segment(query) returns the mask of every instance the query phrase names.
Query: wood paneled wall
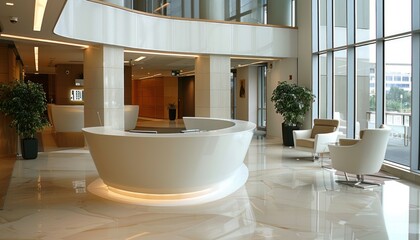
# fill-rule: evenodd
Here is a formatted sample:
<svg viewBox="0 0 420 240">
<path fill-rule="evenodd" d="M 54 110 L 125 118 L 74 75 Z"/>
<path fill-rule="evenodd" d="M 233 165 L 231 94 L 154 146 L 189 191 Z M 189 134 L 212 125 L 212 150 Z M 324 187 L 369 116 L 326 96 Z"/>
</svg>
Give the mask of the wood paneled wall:
<svg viewBox="0 0 420 240">
<path fill-rule="evenodd" d="M 75 79 L 80 79 L 83 74 L 83 64 L 63 64 L 56 66 L 55 87 L 55 96 L 54 103 L 61 105 L 77 105 L 84 104 L 81 102 L 74 102 L 70 101 L 70 89 L 83 89 L 83 86 L 75 86 Z"/>
<path fill-rule="evenodd" d="M 20 71 L 19 62 L 17 62 L 15 53 L 10 45 L 0 43 L 0 83 L 9 82 L 14 80 L 19 79 Z M 15 157 L 17 153 L 17 135 L 14 128 L 9 127 L 10 122 L 10 118 L 4 116 L 4 114 L 0 113 L 0 158 L 9 157 Z"/>
<path fill-rule="evenodd" d="M 169 103 L 173 103 L 178 104 L 178 82 L 176 77 L 158 77 L 154 78 L 133 81 L 133 93 L 132 100 L 133 104 L 139 105 L 139 116 L 143 117 L 164 119 L 168 119 L 168 113 L 167 106 Z"/>
</svg>

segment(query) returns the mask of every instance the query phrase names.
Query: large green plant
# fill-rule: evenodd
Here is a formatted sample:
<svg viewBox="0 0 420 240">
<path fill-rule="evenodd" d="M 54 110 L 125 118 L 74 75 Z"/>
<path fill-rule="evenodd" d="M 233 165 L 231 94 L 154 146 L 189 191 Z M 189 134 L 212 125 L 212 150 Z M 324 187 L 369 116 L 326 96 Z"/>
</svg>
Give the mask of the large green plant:
<svg viewBox="0 0 420 240">
<path fill-rule="evenodd" d="M 285 125 L 290 126 L 297 126 L 302 124 L 306 113 L 311 107 L 312 102 L 314 101 L 315 97 L 310 90 L 304 87 L 299 86 L 295 84 L 288 84 L 287 82 L 283 81 L 274 89 L 272 94 L 271 101 L 274 102 L 276 113 L 280 113 L 284 118 Z"/>
<path fill-rule="evenodd" d="M 11 122 L 10 126 L 15 128 L 18 134 L 23 138 L 33 138 L 37 131 L 48 125 L 48 121 L 45 116 L 45 112 L 47 108 L 47 102 L 45 93 L 41 84 L 34 83 L 30 81 L 25 82 L 22 80 L 14 81 L 10 83 L 4 83 L 0 84 L 0 111 L 6 115 L 11 117 Z"/>
</svg>

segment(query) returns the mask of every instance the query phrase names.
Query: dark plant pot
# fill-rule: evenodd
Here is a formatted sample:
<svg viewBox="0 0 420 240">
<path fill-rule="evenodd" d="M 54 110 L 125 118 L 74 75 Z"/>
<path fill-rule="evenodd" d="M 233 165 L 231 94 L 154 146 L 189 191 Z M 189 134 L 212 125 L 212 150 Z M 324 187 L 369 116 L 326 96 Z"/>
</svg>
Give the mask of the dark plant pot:
<svg viewBox="0 0 420 240">
<path fill-rule="evenodd" d="M 35 138 L 26 138 L 21 140 L 21 147 L 22 155 L 23 159 L 36 159 L 38 155 L 38 140 Z"/>
<path fill-rule="evenodd" d="M 282 129 L 283 145 L 286 146 L 294 146 L 293 135 L 293 130 L 298 130 L 301 128 L 298 126 L 287 126 L 283 121 L 282 125 Z"/>
<path fill-rule="evenodd" d="M 169 109 L 169 120 L 175 120 L 176 118 L 176 109 Z"/>
</svg>

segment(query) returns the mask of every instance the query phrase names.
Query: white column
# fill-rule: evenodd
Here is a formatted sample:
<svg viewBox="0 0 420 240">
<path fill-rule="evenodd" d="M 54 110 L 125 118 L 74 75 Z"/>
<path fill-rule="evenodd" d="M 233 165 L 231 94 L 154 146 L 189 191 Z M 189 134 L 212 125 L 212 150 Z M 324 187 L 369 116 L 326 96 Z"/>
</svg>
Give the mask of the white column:
<svg viewBox="0 0 420 240">
<path fill-rule="evenodd" d="M 113 129 L 124 130 L 124 55 L 123 48 L 108 46 L 97 45 L 91 46 L 85 50 L 84 57 L 84 75 L 85 79 L 84 84 L 84 99 L 85 97 L 84 111 L 85 127 L 98 126 L 102 125 L 112 127 Z"/>
<path fill-rule="evenodd" d="M 212 55 L 210 56 L 201 56 L 196 59 L 195 64 L 195 115 L 198 117 L 210 117 L 230 119 L 231 105 L 230 73 L 230 58 L 225 56 L 216 56 Z"/>
</svg>

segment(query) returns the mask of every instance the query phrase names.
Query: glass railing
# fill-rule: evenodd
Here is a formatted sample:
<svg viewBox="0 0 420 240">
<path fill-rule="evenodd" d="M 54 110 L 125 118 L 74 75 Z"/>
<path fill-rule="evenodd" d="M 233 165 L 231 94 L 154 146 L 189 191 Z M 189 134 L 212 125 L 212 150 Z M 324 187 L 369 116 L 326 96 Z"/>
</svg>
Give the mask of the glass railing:
<svg viewBox="0 0 420 240">
<path fill-rule="evenodd" d="M 411 136 L 411 113 L 389 112 L 385 112 L 385 123 L 391 130 L 389 141 L 385 158 L 386 160 L 406 166 L 410 166 L 410 158 Z M 367 112 L 368 128 L 375 128 L 375 112 Z"/>
<path fill-rule="evenodd" d="M 410 137 L 411 113 L 390 112 L 386 112 L 385 115 L 385 125 L 386 125 L 391 128 L 391 138 L 400 139 L 405 147 L 409 145 Z M 375 116 L 376 112 L 368 111 L 367 114 L 368 124 L 368 128 L 375 128 Z"/>
</svg>

